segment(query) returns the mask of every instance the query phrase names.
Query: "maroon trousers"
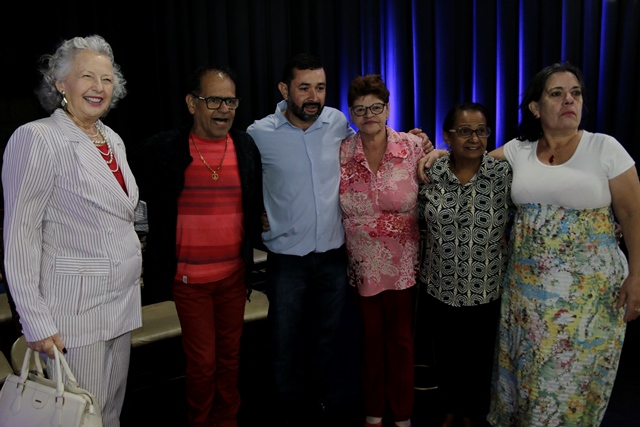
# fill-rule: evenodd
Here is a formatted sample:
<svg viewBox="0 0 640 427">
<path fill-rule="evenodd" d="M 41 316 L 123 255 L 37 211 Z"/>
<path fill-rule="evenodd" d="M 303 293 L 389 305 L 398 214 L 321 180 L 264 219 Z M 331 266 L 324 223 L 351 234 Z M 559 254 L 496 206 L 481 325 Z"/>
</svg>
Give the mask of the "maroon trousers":
<svg viewBox="0 0 640 427">
<path fill-rule="evenodd" d="M 186 359 L 186 393 L 188 408 L 189 427 L 237 427 L 237 415 L 240 405 L 240 396 L 238 384 L 240 341 L 244 320 L 244 312 L 247 290 L 245 282 L 245 272 L 243 267 L 225 279 L 215 282 L 203 284 L 185 284 L 175 280 L 173 287 L 173 294 L 182 330 L 182 341 Z"/>
<path fill-rule="evenodd" d="M 364 328 L 363 343 L 363 385 L 366 416 L 383 417 L 387 406 L 396 421 L 403 421 L 411 418 L 413 412 L 414 394 L 414 359 L 412 325 L 415 287 L 403 290 L 386 290 L 374 296 L 365 297 L 357 295 L 356 300 L 362 315 Z"/>
</svg>

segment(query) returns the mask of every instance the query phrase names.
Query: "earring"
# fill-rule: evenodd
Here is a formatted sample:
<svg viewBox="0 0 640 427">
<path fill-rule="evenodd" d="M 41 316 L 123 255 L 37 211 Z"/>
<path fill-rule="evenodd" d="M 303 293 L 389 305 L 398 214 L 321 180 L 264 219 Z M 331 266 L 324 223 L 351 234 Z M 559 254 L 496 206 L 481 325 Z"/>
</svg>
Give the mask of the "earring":
<svg viewBox="0 0 640 427">
<path fill-rule="evenodd" d="M 66 99 L 64 90 L 63 92 L 62 90 L 61 95 L 62 95 L 61 106 L 65 111 L 67 106 L 68 105 L 68 101 Z"/>
</svg>

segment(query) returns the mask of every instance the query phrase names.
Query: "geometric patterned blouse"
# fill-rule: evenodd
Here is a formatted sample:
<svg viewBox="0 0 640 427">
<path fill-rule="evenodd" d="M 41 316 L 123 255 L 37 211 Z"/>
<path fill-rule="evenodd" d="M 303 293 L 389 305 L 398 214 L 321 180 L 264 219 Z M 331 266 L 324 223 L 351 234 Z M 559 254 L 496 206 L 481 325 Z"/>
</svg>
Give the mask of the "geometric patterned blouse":
<svg viewBox="0 0 640 427">
<path fill-rule="evenodd" d="M 418 198 L 422 245 L 421 265 L 419 279 L 428 294 L 449 305 L 458 307 L 484 304 L 499 299 L 503 277 L 508 261 L 508 249 L 502 241 L 513 216 L 515 210 L 510 198 L 512 175 L 509 162 L 494 159 L 485 153 L 479 171 L 467 184 L 462 185 L 449 168 L 449 155 L 440 158 L 426 171 L 431 183 L 421 185 Z"/>
</svg>

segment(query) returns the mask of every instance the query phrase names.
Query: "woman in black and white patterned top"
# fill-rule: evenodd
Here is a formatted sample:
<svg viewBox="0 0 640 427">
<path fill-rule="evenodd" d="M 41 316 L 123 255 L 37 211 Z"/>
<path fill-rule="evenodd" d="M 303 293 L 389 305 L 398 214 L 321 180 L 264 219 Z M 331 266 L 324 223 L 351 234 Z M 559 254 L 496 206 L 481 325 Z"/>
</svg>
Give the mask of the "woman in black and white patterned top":
<svg viewBox="0 0 640 427">
<path fill-rule="evenodd" d="M 419 307 L 428 319 L 428 337 L 433 339 L 434 357 L 442 380 L 439 385 L 445 417 L 442 426 L 451 426 L 462 416 L 465 426 L 475 425 L 483 420 L 488 410 L 493 351 L 499 311 L 500 286 L 507 264 L 507 252 L 505 235 L 513 207 L 510 199 L 511 171 L 509 163 L 491 158 L 486 154 L 487 140 L 491 133 L 486 107 L 476 103 L 463 103 L 449 110 L 443 125 L 443 136 L 449 147 L 449 155 L 439 158 L 427 172 L 430 183 L 422 185 L 419 198 L 419 210 L 422 223 L 423 255 L 419 280 L 422 293 L 426 289 L 426 302 Z"/>
</svg>

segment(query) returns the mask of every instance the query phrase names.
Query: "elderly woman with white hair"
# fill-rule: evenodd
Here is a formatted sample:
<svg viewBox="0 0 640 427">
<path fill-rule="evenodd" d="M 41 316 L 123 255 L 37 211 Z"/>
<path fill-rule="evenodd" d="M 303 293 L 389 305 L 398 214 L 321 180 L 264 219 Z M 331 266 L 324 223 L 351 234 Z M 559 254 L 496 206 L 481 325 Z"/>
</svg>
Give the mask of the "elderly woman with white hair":
<svg viewBox="0 0 640 427">
<path fill-rule="evenodd" d="M 14 299 L 28 347 L 49 356 L 50 373 L 55 347 L 64 354 L 80 386 L 92 392 L 101 404 L 104 427 L 118 426 L 123 402 L 129 364 L 131 331 L 141 326 L 140 276 L 141 270 L 140 242 L 134 229 L 134 211 L 138 202 L 138 188 L 127 162 L 123 140 L 100 120 L 126 95 L 125 82 L 108 43 L 99 35 L 64 40 L 52 55 L 43 56 L 42 82 L 37 92 L 41 105 L 51 116 L 24 124 L 13 133 L 5 150 L 2 174 L 5 213 L 4 222 L 5 265 L 8 284 Z"/>
</svg>

